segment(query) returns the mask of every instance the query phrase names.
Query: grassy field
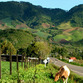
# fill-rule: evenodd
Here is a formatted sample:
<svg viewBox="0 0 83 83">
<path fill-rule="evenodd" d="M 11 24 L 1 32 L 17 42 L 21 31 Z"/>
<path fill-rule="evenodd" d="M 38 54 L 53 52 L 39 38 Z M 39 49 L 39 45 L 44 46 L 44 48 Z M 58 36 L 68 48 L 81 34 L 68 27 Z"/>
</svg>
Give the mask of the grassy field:
<svg viewBox="0 0 83 83">
<path fill-rule="evenodd" d="M 19 63 L 19 71 L 17 74 L 16 68 L 16 64 L 14 61 L 12 67 L 13 71 L 12 69 L 12 75 L 9 75 L 9 62 L 3 62 L 2 60 L 2 80 L 1 78 L 0 83 L 18 83 L 19 80 L 19 83 L 62 83 L 62 80 L 60 79 L 56 82 L 54 82 L 54 78 L 56 73 L 58 72 L 59 68 L 52 64 L 48 64 L 46 68 L 45 67 L 43 64 L 40 64 L 33 67 L 28 67 L 27 69 L 21 68 L 21 63 Z M 81 77 L 77 75 L 76 75 L 73 73 L 72 72 L 69 78 L 68 83 L 82 83 L 83 81 L 83 77 Z"/>
<path fill-rule="evenodd" d="M 56 35 L 54 38 L 55 41 L 60 41 L 62 39 L 66 39 L 64 40 L 70 41 L 70 40 L 74 42 L 78 41 L 82 39 L 83 39 L 82 34 L 83 34 L 83 30 L 80 28 L 79 30 L 75 30 L 70 32 L 63 32 L 63 34 Z M 81 31 L 80 32 L 80 30 L 81 30 Z"/>
<path fill-rule="evenodd" d="M 30 32 L 42 38 L 47 39 L 48 36 L 50 36 L 52 35 L 45 32 L 43 32 L 39 30 L 29 29 Z"/>
</svg>

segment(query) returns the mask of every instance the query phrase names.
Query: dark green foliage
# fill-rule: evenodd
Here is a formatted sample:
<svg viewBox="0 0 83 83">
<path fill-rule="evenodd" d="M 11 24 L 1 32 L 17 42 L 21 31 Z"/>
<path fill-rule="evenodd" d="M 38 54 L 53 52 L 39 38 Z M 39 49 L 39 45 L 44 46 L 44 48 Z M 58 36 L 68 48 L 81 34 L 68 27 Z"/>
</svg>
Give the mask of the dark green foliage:
<svg viewBox="0 0 83 83">
<path fill-rule="evenodd" d="M 20 4 L 17 2 L 7 2 L 3 3 L 5 2 L 0 2 L 0 19 L 7 18 L 5 17 L 10 17 L 15 20 L 16 19 L 22 18 L 21 17 L 23 13 L 22 12 L 22 8 L 21 4 Z"/>
<path fill-rule="evenodd" d="M 72 8 L 69 12 L 69 13 L 71 20 L 71 25 L 74 27 L 83 27 L 83 5 L 78 5 L 80 6 L 76 6 Z"/>
<path fill-rule="evenodd" d="M 3 41 L 1 45 L 2 53 L 3 54 L 10 54 L 8 55 L 13 54 L 11 55 L 16 54 L 16 50 L 14 46 L 13 46 L 11 42 L 7 41 Z"/>
<path fill-rule="evenodd" d="M 42 23 L 47 23 L 51 25 L 58 25 L 62 22 L 64 22 L 71 21 L 71 25 L 74 27 L 83 27 L 83 10 L 82 12 L 83 8 L 83 5 L 76 6 L 72 8 L 72 9 L 67 12 L 64 10 L 58 8 L 56 9 L 43 8 L 39 6 L 35 6 L 28 2 L 16 2 L 13 1 L 9 2 L 0 2 L 0 20 L 7 18 L 11 18 L 13 20 L 19 20 L 19 21 L 24 23 L 25 22 L 29 27 L 33 28 L 37 28 L 41 27 Z"/>
<path fill-rule="evenodd" d="M 5 40 L 11 41 L 12 43 L 15 47 L 15 48 L 19 49 L 20 48 L 27 48 L 27 46 L 31 43 L 34 38 L 32 34 L 27 31 L 20 30 L 10 29 L 6 29 L 8 30 L 4 30 L 0 31 L 0 42 L 3 42 Z"/>
<path fill-rule="evenodd" d="M 52 53 L 53 53 L 57 54 L 56 53 L 58 54 L 55 56 L 60 57 L 58 55 L 61 55 L 63 58 L 66 57 L 67 53 L 68 52 L 66 48 L 62 47 L 63 48 L 59 47 L 55 47 L 52 51 Z"/>
<path fill-rule="evenodd" d="M 32 42 L 32 44 L 28 46 L 27 51 L 27 56 L 32 57 L 37 57 L 41 59 L 43 59 L 47 58 L 50 53 L 50 49 L 51 50 L 47 42 L 42 42 L 44 41 L 38 42 L 39 41 L 35 42 Z"/>
<path fill-rule="evenodd" d="M 13 20 L 19 20 L 19 21 L 24 23 L 25 22 L 29 27 L 33 28 L 37 28 L 41 27 L 42 23 L 47 23 L 51 25 L 58 25 L 62 22 L 64 22 L 71 21 L 71 25 L 74 27 L 83 27 L 83 10 L 82 12 L 83 8 L 83 5 L 76 6 L 72 8 L 72 9 L 67 12 L 64 10 L 58 8 L 56 9 L 43 8 L 39 6 L 35 6 L 28 2 L 16 2 L 12 1 L 10 2 L 0 2 L 0 18 L 1 20 L 7 18 L 11 18 Z"/>
<path fill-rule="evenodd" d="M 60 9 L 50 9 L 44 8 L 37 6 L 35 6 L 27 2 L 15 2 L 11 1 L 13 2 L 0 2 L 0 19 L 2 19 L 9 18 L 9 16 L 12 20 L 16 20 L 16 19 L 22 22 L 25 22 L 29 27 L 33 28 L 37 28 L 41 27 L 42 22 L 43 23 L 47 23 L 51 25 L 53 24 L 57 25 L 64 21 L 65 19 L 64 20 L 65 17 L 63 16 L 66 16 L 66 12 L 64 10 Z"/>
<path fill-rule="evenodd" d="M 45 39 L 49 41 L 51 43 L 56 44 L 61 43 L 62 40 L 68 41 L 71 45 L 71 46 L 74 45 L 82 46 L 83 45 L 82 41 L 83 42 L 82 32 L 83 30 L 80 30 L 83 28 L 79 28 L 72 31 L 66 33 L 66 30 L 71 28 L 73 27 L 69 26 L 70 24 L 75 27 L 83 27 L 83 9 L 83 5 L 76 6 L 71 9 L 72 10 L 67 11 L 60 9 L 55 9 L 43 8 L 39 6 L 35 6 L 30 3 L 26 2 L 16 2 L 13 1 L 9 2 L 0 2 L 0 22 L 1 26 L 0 28 L 3 29 L 6 27 L 7 28 L 18 28 L 20 27 L 16 27 L 17 25 L 21 27 L 19 28 L 22 29 L 29 30 L 34 34 L 36 38 L 36 40 L 41 40 L 39 37 L 40 37 Z M 0 30 L 0 42 L 3 42 L 5 40 L 11 41 L 11 42 L 15 47 L 16 49 L 23 48 L 21 49 L 27 48 L 30 43 L 31 45 L 31 43 L 34 38 L 32 34 L 26 31 L 21 30 L 17 30 L 12 29 L 8 30 Z M 22 24 L 26 24 L 30 27 L 30 28 L 26 28 L 25 26 L 20 26 Z M 57 26 L 60 25 L 62 23 L 63 24 L 65 25 L 61 25 L 63 27 Z M 63 55 L 65 54 L 61 53 L 59 54 Z M 29 29 L 32 27 L 34 29 Z M 36 35 L 40 36 L 38 37 L 36 37 Z M 66 25 L 65 24 L 65 22 L 67 22 Z M 74 43 L 75 41 L 75 45 Z M 64 42 L 63 44 L 65 44 Z M 62 51 L 64 51 L 63 49 Z"/>
<path fill-rule="evenodd" d="M 83 39 L 81 40 L 80 40 L 74 43 L 77 45 L 78 45 L 82 46 L 83 44 Z"/>
<path fill-rule="evenodd" d="M 79 49 L 75 48 L 74 51 L 69 53 L 70 57 L 76 57 L 78 59 L 83 59 L 83 51 Z"/>
</svg>

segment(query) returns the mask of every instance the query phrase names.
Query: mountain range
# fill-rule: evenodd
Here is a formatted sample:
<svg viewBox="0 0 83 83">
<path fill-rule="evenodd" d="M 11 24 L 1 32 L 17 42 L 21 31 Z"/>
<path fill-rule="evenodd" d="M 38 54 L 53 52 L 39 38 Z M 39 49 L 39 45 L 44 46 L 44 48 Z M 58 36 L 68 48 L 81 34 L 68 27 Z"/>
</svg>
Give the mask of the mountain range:
<svg viewBox="0 0 83 83">
<path fill-rule="evenodd" d="M 39 37 L 43 37 L 45 39 L 51 41 L 49 42 L 62 43 L 69 43 L 74 42 L 75 44 L 81 42 L 80 44 L 83 44 L 82 41 L 83 43 L 83 36 L 82 38 L 83 32 L 83 4 L 81 4 L 72 8 L 68 11 L 66 11 L 62 9 L 57 8 L 53 9 L 48 8 L 44 8 L 40 6 L 36 6 L 28 2 L 19 2 L 11 1 L 9 2 L 0 2 L 0 29 L 5 31 L 7 29 L 18 29 L 27 30 L 34 34 L 34 35 L 38 35 Z"/>
</svg>

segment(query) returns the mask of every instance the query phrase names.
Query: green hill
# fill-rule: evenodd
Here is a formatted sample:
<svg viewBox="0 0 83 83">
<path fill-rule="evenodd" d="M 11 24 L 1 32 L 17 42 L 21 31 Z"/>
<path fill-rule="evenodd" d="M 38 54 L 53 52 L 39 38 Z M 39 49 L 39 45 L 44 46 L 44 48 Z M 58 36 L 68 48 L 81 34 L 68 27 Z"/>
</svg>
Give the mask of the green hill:
<svg viewBox="0 0 83 83">
<path fill-rule="evenodd" d="M 54 26 L 61 24 L 63 22 L 65 22 L 70 21 L 72 26 L 77 27 L 83 27 L 83 22 L 82 24 L 83 20 L 83 10 L 82 12 L 83 8 L 83 5 L 79 5 L 74 7 L 68 11 L 63 10 L 58 8 L 52 9 L 48 8 L 44 8 L 40 6 L 36 6 L 31 4 L 32 3 L 26 2 L 16 2 L 12 1 L 8 2 L 0 2 L 0 19 L 2 23 L 6 23 L 6 22 L 10 25 L 11 25 L 15 27 L 16 23 L 17 24 L 16 20 L 20 21 L 17 23 L 21 22 L 27 24 L 27 26 L 29 26 L 31 28 L 40 28 L 45 27 L 41 25 L 44 23 L 48 24 L 47 23 L 51 26 L 48 26 L 48 28 Z M 8 22 L 7 19 L 7 18 L 11 18 L 10 19 L 10 20 L 8 19 Z M 8 23 L 9 22 L 11 23 Z"/>
<path fill-rule="evenodd" d="M 76 6 L 69 10 L 68 14 L 71 20 L 70 21 L 72 26 L 75 27 L 83 27 L 83 4 Z"/>
<path fill-rule="evenodd" d="M 7 23 L 10 21 L 10 25 L 16 26 L 14 25 L 16 25 L 15 21 L 17 20 L 28 25 L 30 28 L 40 28 L 44 27 L 41 25 L 44 23 L 48 24 L 47 23 L 50 25 L 49 27 L 53 25 L 57 25 L 64 21 L 66 17 L 66 11 L 61 9 L 55 9 L 43 8 L 39 6 L 32 5 L 31 3 L 25 2 L 16 2 L 10 1 L 12 2 L 0 2 L 0 20 L 4 23 L 8 22 Z M 11 18 L 10 19 L 9 21 L 3 21 L 7 18 Z"/>
<path fill-rule="evenodd" d="M 8 34 L 6 30 L 5 29 L 21 29 L 30 31 L 32 34 L 37 35 L 40 37 L 45 38 L 43 39 L 49 40 L 56 43 L 56 42 L 60 43 L 63 40 L 70 42 L 77 42 L 83 39 L 82 35 L 83 33 L 83 4 L 76 6 L 72 8 L 68 11 L 63 10 L 58 8 L 52 9 L 48 8 L 44 8 L 40 6 L 36 6 L 28 2 L 18 2 L 10 1 L 8 2 L 0 2 L 0 29 L 3 30 L 1 35 L 0 36 L 1 37 L 0 40 L 1 42 L 6 39 L 12 41 L 16 48 L 21 47 L 26 47 L 28 45 L 27 42 L 28 40 L 29 42 L 29 43 L 33 40 L 33 36 L 28 33 L 28 35 L 26 31 L 17 30 L 13 30 L 16 32 L 14 34 L 10 33 Z M 21 38 L 21 33 L 23 38 L 24 36 L 24 42 Z M 6 32 L 4 36 L 3 33 L 5 32 Z M 8 30 L 10 31 L 12 30 Z M 17 37 L 16 35 L 17 33 Z M 30 38 L 31 36 L 31 40 Z M 22 43 L 24 44 L 21 44 Z"/>
<path fill-rule="evenodd" d="M 32 34 L 27 31 L 21 30 L 10 29 L 6 30 L 0 30 L 0 42 L 2 42 L 6 40 L 11 41 L 9 42 L 13 42 L 12 43 L 15 47 L 16 48 L 27 48 L 28 45 L 32 42 L 34 38 Z"/>
</svg>

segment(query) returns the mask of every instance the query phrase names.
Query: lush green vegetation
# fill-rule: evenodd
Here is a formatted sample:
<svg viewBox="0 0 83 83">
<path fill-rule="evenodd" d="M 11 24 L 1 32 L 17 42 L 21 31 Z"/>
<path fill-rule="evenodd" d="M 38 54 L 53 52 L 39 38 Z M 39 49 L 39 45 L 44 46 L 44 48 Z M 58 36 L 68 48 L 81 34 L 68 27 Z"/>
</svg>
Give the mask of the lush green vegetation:
<svg viewBox="0 0 83 83">
<path fill-rule="evenodd" d="M 47 39 L 48 36 L 50 36 L 50 34 L 43 32 L 42 33 L 39 29 L 38 31 L 35 31 L 37 32 L 32 34 L 38 35 L 38 36 L 43 38 L 46 39 Z"/>
<path fill-rule="evenodd" d="M 27 47 L 27 56 L 32 57 L 37 57 L 41 59 L 45 59 L 46 58 L 50 55 L 51 49 L 48 43 L 46 42 L 41 41 L 39 42 L 33 42 L 32 44 Z"/>
<path fill-rule="evenodd" d="M 75 27 L 83 27 L 82 21 L 83 23 L 83 18 L 82 14 L 83 16 L 83 10 L 82 12 L 83 8 L 83 5 L 76 6 L 71 9 L 67 12 L 64 10 L 57 8 L 59 9 L 55 9 L 43 8 L 41 6 L 37 6 L 30 4 L 32 3 L 26 2 L 16 2 L 12 1 L 10 2 L 0 2 L 0 20 L 4 23 L 8 22 L 7 23 L 7 25 L 11 25 L 14 26 L 18 23 L 14 22 L 17 20 L 20 22 L 25 23 L 30 27 L 33 28 L 37 28 L 44 27 L 46 26 L 42 26 L 43 23 L 48 24 L 52 27 L 52 25 L 59 25 L 60 23 L 70 21 L 71 25 Z"/>
<path fill-rule="evenodd" d="M 75 27 L 83 27 L 83 22 L 82 24 L 83 20 L 83 10 L 82 12 L 83 8 L 83 5 L 81 3 L 81 5 L 73 7 L 69 12 L 69 14 L 71 18 L 71 25 Z"/>
<path fill-rule="evenodd" d="M 4 54 L 8 55 L 9 53 L 9 56 L 11 51 L 11 54 L 15 55 L 16 54 L 16 50 L 14 46 L 13 46 L 11 42 L 8 42 L 6 39 L 1 45 L 1 53 Z"/>
<path fill-rule="evenodd" d="M 4 82 L 9 83 L 9 82 L 13 83 L 13 82 L 12 76 L 13 78 L 15 79 L 17 77 L 14 78 L 14 74 L 16 75 L 17 73 L 16 66 L 16 62 L 13 62 L 12 65 L 12 75 L 11 77 L 10 72 L 10 63 L 8 62 L 3 62 L 2 60 L 1 64 L 2 68 L 1 66 L 2 78 L 0 82 L 0 83 L 6 83 Z M 21 63 L 19 63 L 19 66 L 21 66 Z M 2 81 L 3 82 L 1 82 L 1 81 Z M 15 81 L 15 82 L 16 82 L 17 81 Z"/>
<path fill-rule="evenodd" d="M 83 46 L 82 48 L 83 42 L 83 10 L 83 5 L 76 6 L 71 9 L 68 11 L 67 11 L 60 9 L 55 9 L 43 8 L 40 6 L 35 6 L 30 3 L 26 2 L 16 2 L 13 1 L 9 2 L 0 2 L 0 44 L 2 53 L 7 54 L 9 54 L 11 49 L 13 50 L 12 54 L 16 54 L 16 50 L 19 50 L 19 54 L 25 54 L 28 56 L 37 57 L 41 59 L 43 59 L 52 54 L 52 56 L 60 58 L 61 55 L 64 60 L 65 57 L 69 57 L 68 58 L 73 56 L 80 60 L 83 59 Z M 0 80 L 2 83 L 6 83 L 10 82 L 12 83 L 16 83 L 18 79 L 18 76 L 20 81 L 24 81 L 25 83 L 29 82 L 31 83 L 34 81 L 37 83 L 54 83 L 54 76 L 55 74 L 58 70 L 58 68 L 53 65 L 54 64 L 48 65 L 45 69 L 44 65 L 38 65 L 35 67 L 31 67 L 25 70 L 25 69 L 20 68 L 19 73 L 17 73 L 16 69 L 16 65 L 17 64 L 13 63 L 13 73 L 10 77 L 9 72 L 9 62 L 2 62 L 2 79 Z M 83 82 L 83 78 L 76 76 L 78 75 L 71 74 L 70 79 L 67 81 L 70 83 L 81 83 Z M 55 83 L 62 83 L 61 82 L 63 81 L 61 80 Z M 82 65 L 80 64 L 79 64 L 77 65 Z"/>
<path fill-rule="evenodd" d="M 20 48 L 27 48 L 30 43 L 31 45 L 32 40 L 33 42 L 34 36 L 32 34 L 27 31 L 22 30 L 8 29 L 6 30 L 0 30 L 0 42 L 2 42 L 6 40 L 10 41 L 15 47 L 15 48 L 19 49 Z"/>
<path fill-rule="evenodd" d="M 58 24 L 64 20 L 64 18 L 63 18 L 66 13 L 64 10 L 60 9 L 49 9 L 43 8 L 39 6 L 35 6 L 30 3 L 26 2 L 16 2 L 10 1 L 12 2 L 0 2 L 0 20 L 1 18 L 2 22 L 6 22 L 6 20 L 4 19 L 8 18 L 12 19 L 10 21 L 10 26 L 11 24 L 14 25 L 12 23 L 16 20 L 18 20 L 23 23 L 25 22 L 29 27 L 33 28 L 37 28 L 42 27 L 42 23 L 47 23 L 51 25 L 54 24 L 51 22 L 55 22 L 55 24 L 58 23 Z M 61 18 L 63 19 L 60 19 Z M 5 20 L 2 20 L 3 19 Z"/>
<path fill-rule="evenodd" d="M 83 39 L 82 35 L 83 33 L 83 29 L 82 31 L 78 30 L 74 30 L 76 31 L 72 31 L 68 33 L 64 32 L 62 33 L 64 34 L 61 34 L 54 36 L 54 40 L 56 41 L 60 41 L 62 39 L 66 39 L 64 40 L 75 42 L 80 40 Z"/>
<path fill-rule="evenodd" d="M 83 30 L 82 20 L 83 18 L 82 14 L 83 12 L 83 5 L 79 5 L 74 7 L 68 11 L 67 11 L 60 9 L 56 9 L 42 8 L 41 6 L 37 6 L 30 4 L 32 3 L 24 2 L 16 2 L 12 1 L 10 2 L 0 2 L 0 29 L 4 30 L 5 29 L 11 28 L 18 29 L 22 29 L 30 31 L 35 35 L 39 35 L 38 36 L 50 41 L 52 43 L 63 43 L 61 44 L 69 43 L 75 46 L 76 46 L 78 42 L 81 45 L 79 46 L 83 45 L 81 42 L 82 42 L 83 36 L 82 38 Z M 22 34 L 22 35 L 25 41 L 23 42 L 23 39 L 20 37 L 19 36 L 20 39 L 16 38 L 16 36 L 13 37 L 14 41 L 10 38 L 12 37 L 6 38 L 11 41 L 12 41 L 14 46 L 17 48 L 21 47 L 25 47 L 29 45 L 26 44 L 26 41 L 31 42 L 31 41 L 29 38 L 28 40 L 25 33 L 26 36 L 24 38 L 24 33 L 23 31 L 23 35 L 20 30 L 19 33 L 14 33 L 21 36 L 20 34 Z M 32 36 L 31 38 L 28 34 L 28 38 L 30 37 L 32 40 Z M 1 38 L 3 41 L 4 37 L 3 36 L 3 39 Z M 21 41 L 21 42 L 18 41 L 21 39 Z M 29 28 L 33 28 L 32 30 Z M 17 43 L 18 42 L 20 43 Z M 25 45 L 24 43 L 25 42 Z M 24 44 L 21 44 L 22 43 Z"/>
<path fill-rule="evenodd" d="M 75 57 L 80 60 L 83 59 L 83 50 L 82 50 L 78 48 L 73 48 L 71 51 L 70 48 L 72 47 L 68 48 L 67 48 L 63 46 L 57 46 L 59 47 L 56 46 L 52 49 L 51 54 L 52 52 L 52 56 L 59 58 L 60 58 L 61 55 L 63 60 L 65 58 Z M 81 65 L 81 64 L 82 63 L 78 64 Z"/>
<path fill-rule="evenodd" d="M 20 67 L 20 68 L 18 74 L 16 71 L 16 64 L 17 63 L 13 62 L 13 69 L 12 67 L 13 70 L 12 75 L 9 75 L 9 62 L 2 62 L 2 80 L 1 78 L 0 83 L 10 83 L 8 82 L 15 83 L 19 83 L 17 81 L 19 77 L 19 81 L 21 82 L 24 81 L 24 83 L 28 83 L 26 82 L 30 83 L 34 83 L 32 82 L 39 83 L 43 83 L 41 82 L 48 83 L 55 83 L 54 80 L 54 78 L 56 73 L 56 71 L 57 73 L 59 68 L 52 64 L 47 64 L 49 65 L 45 68 L 46 67 L 42 64 L 36 65 L 36 67 L 28 67 L 28 69 L 25 69 L 21 68 L 20 65 L 21 65 L 19 62 L 19 67 Z M 68 83 L 74 83 L 74 82 L 78 83 L 82 83 L 83 79 L 82 77 L 78 76 L 71 72 L 71 74 L 69 78 Z M 55 82 L 57 83 L 61 83 L 62 81 L 60 78 L 59 81 Z"/>
</svg>

